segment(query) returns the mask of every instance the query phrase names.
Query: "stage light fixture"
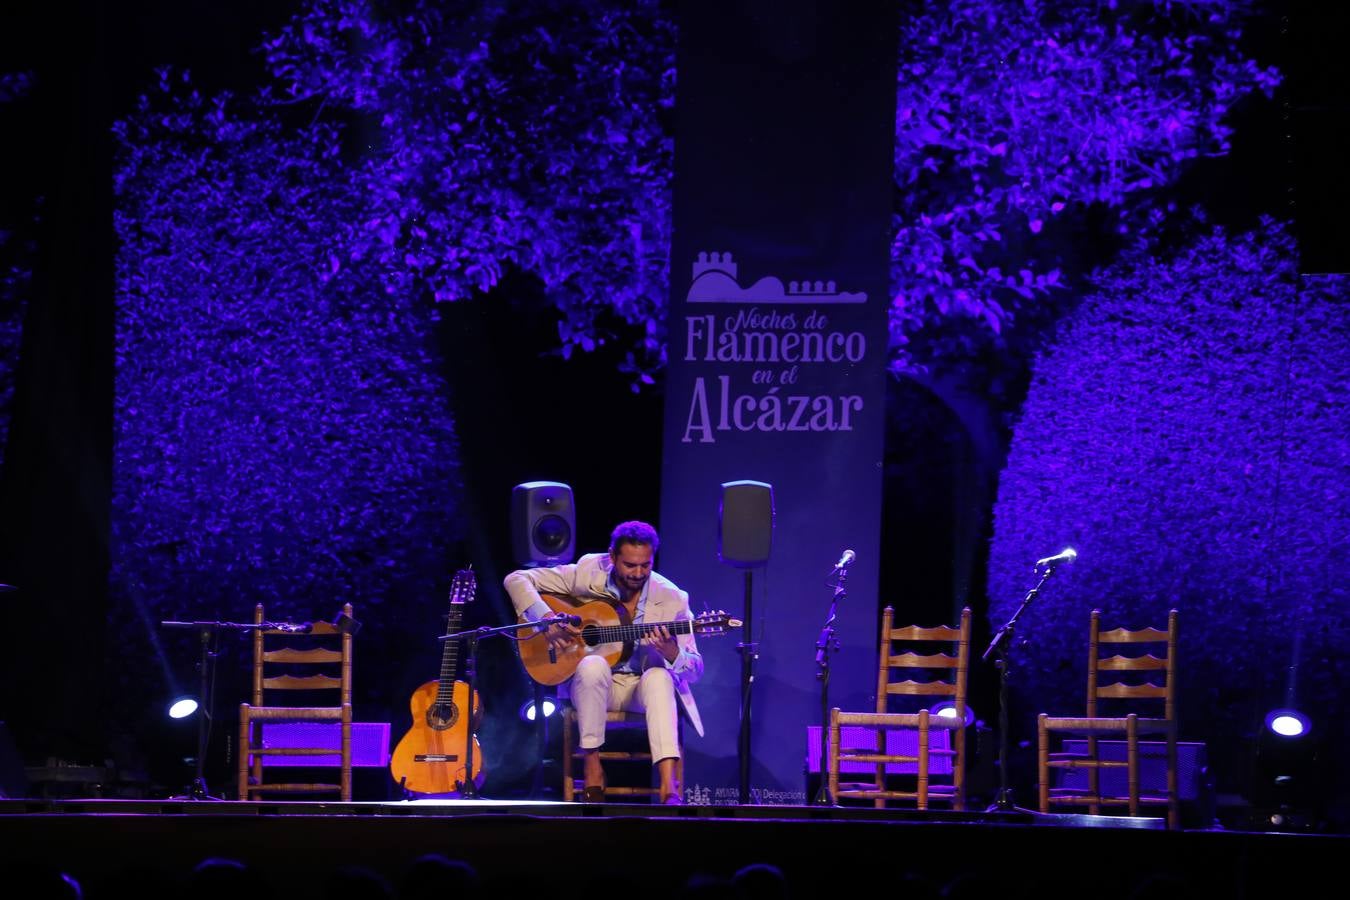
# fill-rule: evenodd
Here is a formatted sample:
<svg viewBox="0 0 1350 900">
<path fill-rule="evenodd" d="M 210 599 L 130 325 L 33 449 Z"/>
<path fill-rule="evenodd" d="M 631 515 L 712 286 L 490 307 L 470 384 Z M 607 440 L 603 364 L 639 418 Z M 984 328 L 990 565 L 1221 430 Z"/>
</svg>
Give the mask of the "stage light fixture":
<svg viewBox="0 0 1350 900">
<path fill-rule="evenodd" d="M 1309 716 L 1289 706 L 1268 712 L 1257 739 L 1251 798 L 1255 826 L 1264 830 L 1287 831 L 1317 831 L 1323 820 L 1326 773 L 1317 740 L 1310 734 L 1312 722 Z"/>
<path fill-rule="evenodd" d="M 521 707 L 519 711 L 520 718 L 524 721 L 531 722 L 535 721 L 537 715 L 537 711 L 533 700 L 527 700 Z M 544 718 L 550 717 L 556 713 L 558 707 L 556 701 L 551 698 L 547 697 L 542 700 L 541 706 Z"/>
<path fill-rule="evenodd" d="M 930 714 L 936 715 L 946 718 L 957 718 L 956 702 L 948 700 L 940 703 L 930 709 Z M 971 726 L 976 720 L 975 710 L 968 704 L 965 709 L 965 714 L 964 723 L 966 727 Z"/>
<path fill-rule="evenodd" d="M 184 695 L 176 698 L 169 705 L 167 711 L 169 717 L 178 720 L 184 719 L 194 714 L 198 708 L 198 702 L 196 697 L 189 695 Z"/>
<path fill-rule="evenodd" d="M 1309 732 L 1312 724 L 1310 718 L 1304 714 L 1294 709 L 1276 709 L 1267 714 L 1264 724 L 1266 729 L 1281 737 L 1293 739 L 1301 737 Z"/>
</svg>

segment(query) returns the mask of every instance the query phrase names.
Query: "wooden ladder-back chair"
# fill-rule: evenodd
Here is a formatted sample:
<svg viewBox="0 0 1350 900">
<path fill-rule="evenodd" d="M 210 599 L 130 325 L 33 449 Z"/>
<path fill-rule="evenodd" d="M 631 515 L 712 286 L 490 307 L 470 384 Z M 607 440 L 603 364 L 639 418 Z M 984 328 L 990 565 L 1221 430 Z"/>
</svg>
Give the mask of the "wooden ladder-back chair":
<svg viewBox="0 0 1350 900">
<path fill-rule="evenodd" d="M 255 628 L 252 637 L 253 652 L 251 702 L 240 705 L 237 764 L 238 768 L 238 798 L 245 801 L 260 793 L 338 792 L 344 802 L 351 800 L 351 755 L 353 635 L 336 623 L 315 622 L 304 632 L 279 628 Z M 336 752 L 340 758 L 339 784 L 265 782 L 265 760 L 269 756 L 303 757 L 334 756 L 335 747 L 267 747 L 263 740 L 263 723 L 293 723 L 297 722 L 321 722 L 339 724 L 340 745 Z M 304 699 L 332 693 L 335 701 L 332 705 L 314 706 L 265 705 L 265 698 L 274 700 L 276 691 L 301 691 Z M 255 607 L 254 624 L 265 625 L 262 603 Z M 352 604 L 345 604 L 339 621 L 352 622 Z"/>
<path fill-rule="evenodd" d="M 1175 670 L 1177 646 L 1177 610 L 1169 611 L 1167 630 L 1149 629 L 1100 631 L 1101 610 L 1093 610 L 1090 617 L 1086 716 L 1078 717 L 1039 716 L 1038 737 L 1039 803 L 1041 812 L 1049 812 L 1052 804 L 1088 806 L 1091 814 L 1100 814 L 1102 806 L 1127 807 L 1131 816 L 1138 815 L 1141 805 L 1166 805 L 1169 829 L 1180 827 L 1177 760 L 1177 723 L 1175 703 Z M 1139 785 L 1140 735 L 1162 735 L 1166 743 L 1167 760 L 1165 796 L 1142 794 Z M 1098 701 L 1162 702 L 1162 718 L 1140 718 L 1136 712 L 1114 717 L 1102 716 Z M 1051 788 L 1050 773 L 1052 769 L 1087 769 L 1088 787 L 1086 792 L 1077 787 Z M 1101 793 L 1101 769 L 1127 768 L 1127 789 L 1124 796 Z M 1086 739 L 1086 752 L 1050 752 L 1051 732 L 1078 736 Z M 1125 760 L 1100 758 L 1099 738 L 1121 734 L 1125 736 Z M 1150 645 L 1141 656 L 1115 655 L 1121 645 Z M 1143 683 L 1128 683 L 1120 680 L 1102 683 L 1114 673 L 1118 678 L 1145 673 Z M 1166 654 L 1161 659 L 1150 650 L 1163 646 Z"/>
<path fill-rule="evenodd" d="M 646 762 L 648 769 L 645 784 L 634 786 L 611 785 L 614 774 L 611 766 L 606 766 L 605 798 L 649 797 L 655 803 L 659 795 L 659 789 L 651 786 L 650 769 L 653 763 L 648 749 L 628 751 L 616 749 L 600 749 L 599 755 L 602 762 L 617 762 L 621 763 Z M 576 763 L 582 759 L 575 709 L 569 704 L 564 705 L 562 758 L 563 780 L 563 800 L 571 803 L 581 794 L 584 780 L 576 777 Z M 637 712 L 609 711 L 606 718 L 607 745 L 611 732 L 640 732 L 645 749 L 647 731 L 646 714 Z M 682 752 L 676 763 L 676 779 L 679 784 L 684 784 L 684 761 Z M 683 715 L 678 720 L 678 741 L 683 748 Z"/>
<path fill-rule="evenodd" d="M 970 608 L 963 609 L 959 627 L 893 627 L 893 608 L 886 607 L 882 616 L 876 710 L 869 713 L 851 713 L 833 709 L 830 715 L 828 782 L 833 803 L 843 798 L 872 799 L 877 808 L 884 808 L 889 800 L 915 800 L 919 809 L 927 809 L 931 799 L 951 802 L 953 810 L 965 809 L 965 725 L 970 635 Z M 889 712 L 890 698 L 900 696 L 952 699 L 955 717 L 932 714 L 927 707 L 914 712 Z M 913 791 L 889 790 L 886 783 L 886 766 L 891 763 L 917 763 L 917 789 Z M 903 755 L 887 752 L 886 732 L 895 729 L 917 729 L 917 754 Z M 841 748 L 841 729 L 845 726 L 863 726 L 876 732 L 875 748 Z M 875 776 L 871 783 L 840 783 L 841 763 L 875 763 Z M 952 784 L 930 783 L 930 757 L 941 754 L 952 758 Z M 931 747 L 930 735 L 943 728 L 951 734 L 951 749 Z M 897 654 L 894 642 L 931 651 L 935 642 L 951 652 L 916 653 L 911 648 Z M 925 680 L 915 681 L 909 675 L 922 675 Z M 907 680 L 893 680 L 902 674 Z"/>
</svg>

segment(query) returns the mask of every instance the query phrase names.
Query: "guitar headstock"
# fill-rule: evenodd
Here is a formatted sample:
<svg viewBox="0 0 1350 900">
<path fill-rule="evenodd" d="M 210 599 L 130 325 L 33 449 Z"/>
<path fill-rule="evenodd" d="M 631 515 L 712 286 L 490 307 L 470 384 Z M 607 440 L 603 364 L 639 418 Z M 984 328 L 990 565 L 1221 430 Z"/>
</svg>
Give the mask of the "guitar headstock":
<svg viewBox="0 0 1350 900">
<path fill-rule="evenodd" d="M 692 623 L 692 630 L 696 635 L 705 636 L 714 636 L 726 633 L 730 629 L 742 627 L 742 621 L 729 615 L 722 610 L 705 612 L 695 617 Z"/>
<path fill-rule="evenodd" d="M 457 571 L 453 577 L 450 592 L 450 604 L 455 605 L 463 604 L 473 600 L 476 592 L 476 577 L 471 566 Z"/>
</svg>

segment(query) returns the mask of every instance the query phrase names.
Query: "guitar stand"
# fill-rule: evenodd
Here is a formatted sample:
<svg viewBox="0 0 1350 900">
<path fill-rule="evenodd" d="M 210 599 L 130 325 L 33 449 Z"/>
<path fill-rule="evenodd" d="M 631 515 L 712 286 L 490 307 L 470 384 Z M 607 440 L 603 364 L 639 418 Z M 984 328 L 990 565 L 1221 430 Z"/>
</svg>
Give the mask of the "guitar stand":
<svg viewBox="0 0 1350 900">
<path fill-rule="evenodd" d="M 491 627 L 482 627 L 440 636 L 437 640 L 466 640 L 468 647 L 467 658 L 465 664 L 468 688 L 468 695 L 465 714 L 469 717 L 470 727 L 475 708 L 476 660 L 478 643 L 481 638 L 518 631 L 522 626 L 517 623 L 505 626 Z M 474 736 L 472 726 L 465 730 L 465 779 L 460 790 L 460 798 L 470 800 L 480 799 L 473 775 L 474 749 Z"/>
</svg>

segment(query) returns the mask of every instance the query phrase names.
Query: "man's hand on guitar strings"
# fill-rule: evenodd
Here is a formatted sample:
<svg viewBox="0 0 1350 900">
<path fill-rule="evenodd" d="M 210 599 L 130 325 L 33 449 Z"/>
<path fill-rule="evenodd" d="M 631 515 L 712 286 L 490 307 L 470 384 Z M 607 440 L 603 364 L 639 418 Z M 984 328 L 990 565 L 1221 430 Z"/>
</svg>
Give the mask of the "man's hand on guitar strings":
<svg viewBox="0 0 1350 900">
<path fill-rule="evenodd" d="M 641 643 L 656 648 L 668 662 L 673 662 L 678 657 L 679 649 L 677 642 L 664 625 L 658 625 L 651 629 L 646 636 L 641 639 Z"/>
</svg>

